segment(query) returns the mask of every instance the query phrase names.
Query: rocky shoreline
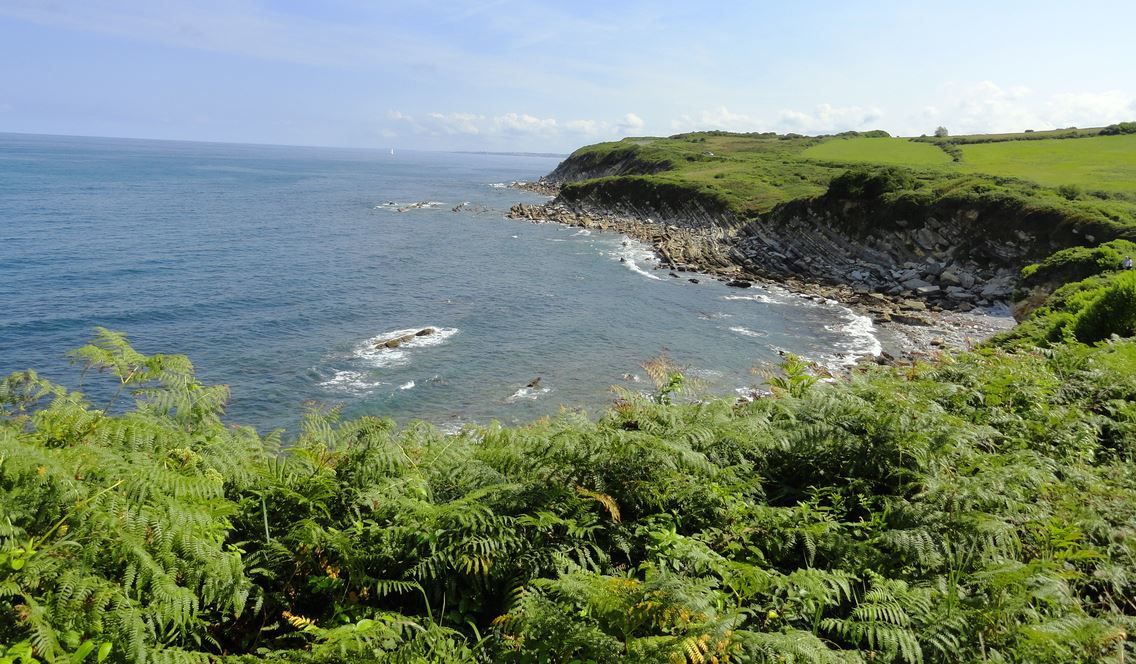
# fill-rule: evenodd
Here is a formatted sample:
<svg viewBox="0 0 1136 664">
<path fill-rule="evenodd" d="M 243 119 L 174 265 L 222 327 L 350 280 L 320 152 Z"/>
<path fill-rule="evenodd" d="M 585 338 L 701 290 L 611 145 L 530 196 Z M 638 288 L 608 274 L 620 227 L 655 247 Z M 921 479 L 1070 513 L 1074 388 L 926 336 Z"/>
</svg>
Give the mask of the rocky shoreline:
<svg viewBox="0 0 1136 664">
<path fill-rule="evenodd" d="M 571 206 L 556 200 L 540 205 L 516 203 L 507 216 L 534 223 L 557 223 L 582 228 L 616 232 L 654 246 L 664 267 L 674 278 L 691 278 L 691 273 L 705 274 L 739 287 L 756 283 L 767 287 L 781 288 L 806 299 L 832 301 L 871 318 L 884 351 L 875 361 L 886 364 L 931 358 L 946 350 L 965 350 L 1014 324 L 1008 305 L 1001 298 L 1008 296 L 1013 279 L 999 274 L 993 288 L 969 274 L 965 278 L 948 272 L 947 281 L 959 278 L 958 290 L 947 291 L 938 285 L 922 280 L 925 277 L 941 276 L 945 270 L 940 267 L 938 276 L 932 263 L 897 267 L 895 277 L 912 283 L 909 288 L 873 284 L 854 274 L 851 283 L 828 283 L 792 275 L 769 275 L 753 268 L 752 264 L 737 248 L 737 237 L 726 226 L 666 224 L 649 217 Z M 543 180 L 537 183 L 517 183 L 514 187 L 548 196 L 556 196 L 556 185 Z M 994 300 L 980 297 L 984 291 Z M 969 288 L 963 289 L 961 284 L 969 281 Z"/>
</svg>

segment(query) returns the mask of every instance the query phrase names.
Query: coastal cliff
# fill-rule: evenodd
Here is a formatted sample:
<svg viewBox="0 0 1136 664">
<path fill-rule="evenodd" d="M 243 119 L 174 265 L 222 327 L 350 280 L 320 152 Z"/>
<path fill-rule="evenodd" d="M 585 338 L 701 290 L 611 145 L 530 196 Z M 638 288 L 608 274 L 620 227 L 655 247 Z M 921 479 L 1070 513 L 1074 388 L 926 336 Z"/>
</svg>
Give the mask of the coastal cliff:
<svg viewBox="0 0 1136 664">
<path fill-rule="evenodd" d="M 934 308 L 967 312 L 977 307 L 1006 306 L 1013 302 L 1022 269 L 1062 249 L 1133 236 L 1132 227 L 1085 209 L 1050 203 L 1028 186 L 1001 178 L 972 176 L 961 182 L 895 168 L 865 167 L 831 168 L 824 191 L 766 205 L 766 209 L 740 208 L 712 186 L 683 174 L 682 160 L 651 157 L 635 144 L 617 149 L 582 149 L 565 160 L 541 182 L 559 188 L 554 200 L 543 206 L 515 206 L 510 216 L 620 231 L 653 244 L 671 269 L 704 271 L 732 279 L 750 279 L 828 287 L 843 299 L 879 305 L 878 294 L 893 302 L 918 301 Z M 710 151 L 687 156 L 686 164 L 723 157 Z M 1046 293 L 1058 284 L 1033 283 L 1031 287 Z M 725 168 L 740 168 L 739 163 L 723 162 Z M 826 183 L 820 178 L 813 191 Z M 793 164 L 782 158 L 791 173 Z"/>
</svg>

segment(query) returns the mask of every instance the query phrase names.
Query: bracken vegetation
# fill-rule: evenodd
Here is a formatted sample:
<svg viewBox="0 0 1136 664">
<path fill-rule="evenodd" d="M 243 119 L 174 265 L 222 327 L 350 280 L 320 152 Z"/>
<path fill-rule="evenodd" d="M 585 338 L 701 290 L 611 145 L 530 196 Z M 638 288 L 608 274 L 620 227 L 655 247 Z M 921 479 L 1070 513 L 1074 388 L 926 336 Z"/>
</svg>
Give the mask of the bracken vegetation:
<svg viewBox="0 0 1136 664">
<path fill-rule="evenodd" d="M 201 385 L 182 355 L 139 355 L 120 334 L 103 331 L 73 359 L 117 384 L 119 395 L 100 405 L 28 371 L 0 382 L 0 662 L 903 662 L 1125 662 L 1136 652 L 1136 343 L 1113 336 L 1111 307 L 1132 312 L 1132 274 L 1112 270 L 1073 286 L 1081 299 L 1058 292 L 1033 318 L 1066 317 L 1062 335 L 1036 324 L 979 351 L 906 367 L 865 370 L 837 383 L 821 383 L 794 357 L 768 382 L 772 395 L 749 403 L 678 398 L 685 381 L 661 362 L 648 367 L 658 386 L 654 394 L 623 393 L 598 422 L 567 414 L 519 428 L 471 427 L 454 436 L 374 418 L 340 422 L 335 409 L 312 409 L 298 438 L 289 443 L 223 422 L 226 388 Z"/>
</svg>

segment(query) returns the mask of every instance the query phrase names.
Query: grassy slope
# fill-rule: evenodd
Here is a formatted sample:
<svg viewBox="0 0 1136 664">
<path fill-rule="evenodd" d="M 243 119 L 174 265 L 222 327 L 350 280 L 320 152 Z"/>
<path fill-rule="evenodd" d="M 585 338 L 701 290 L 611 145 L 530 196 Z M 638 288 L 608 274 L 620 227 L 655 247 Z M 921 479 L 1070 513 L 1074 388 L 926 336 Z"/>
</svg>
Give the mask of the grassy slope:
<svg viewBox="0 0 1136 664">
<path fill-rule="evenodd" d="M 948 166 L 953 162 L 948 155 L 936 146 L 897 138 L 853 138 L 849 139 L 828 140 L 808 148 L 802 152 L 802 157 L 828 161 L 864 162 L 910 166 Z"/>
<path fill-rule="evenodd" d="M 974 144 L 962 146 L 963 159 L 960 165 L 966 170 L 1028 179 L 1049 186 L 1073 185 L 1090 190 L 1101 190 L 1136 194 L 1136 135 L 1102 136 L 1073 140 L 1045 140 Z"/>
<path fill-rule="evenodd" d="M 647 177 L 656 182 L 681 185 L 723 199 L 730 208 L 740 212 L 765 212 L 781 202 L 823 193 L 829 182 L 841 169 L 800 159 L 799 155 L 810 143 L 811 139 L 785 141 L 736 135 L 696 134 L 685 138 L 626 139 L 622 141 L 592 145 L 573 153 L 573 157 L 594 153 L 633 148 L 636 158 L 651 162 L 669 162 L 673 168 Z"/>
<path fill-rule="evenodd" d="M 824 194 L 833 178 L 853 167 L 889 166 L 912 170 L 917 187 L 907 193 L 929 204 L 945 198 L 972 200 L 1000 197 L 1019 209 L 1049 210 L 1071 219 L 1136 226 L 1136 159 L 1132 159 L 1136 136 L 1081 136 L 1094 130 L 1080 130 L 1075 140 L 1035 138 L 1043 133 L 992 136 L 984 143 L 979 136 L 953 138 L 963 144 L 940 147 L 922 139 L 849 137 L 795 138 L 710 132 L 681 135 L 669 138 L 638 138 L 584 147 L 573 154 L 574 158 L 596 157 L 617 152 L 641 161 L 667 166 L 663 171 L 647 175 L 623 176 L 573 184 L 565 190 L 569 197 L 601 189 L 616 197 L 628 192 L 619 188 L 619 178 L 636 177 L 640 185 L 666 185 L 711 199 L 740 216 L 751 217 L 768 212 L 782 203 Z M 947 149 L 959 154 L 961 161 L 953 161 Z"/>
</svg>

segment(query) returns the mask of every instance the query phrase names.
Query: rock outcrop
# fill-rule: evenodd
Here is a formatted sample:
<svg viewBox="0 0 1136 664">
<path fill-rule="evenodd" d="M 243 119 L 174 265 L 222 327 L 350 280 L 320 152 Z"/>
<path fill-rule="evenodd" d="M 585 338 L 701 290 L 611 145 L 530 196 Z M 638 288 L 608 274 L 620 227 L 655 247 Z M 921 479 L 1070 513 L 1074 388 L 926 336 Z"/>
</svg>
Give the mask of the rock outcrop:
<svg viewBox="0 0 1136 664">
<path fill-rule="evenodd" d="M 414 332 L 391 338 L 378 340 L 374 344 L 376 348 L 383 348 L 394 349 L 399 347 L 403 344 L 412 341 L 417 338 L 433 335 L 438 331 L 433 328 L 427 327 Z"/>
</svg>

